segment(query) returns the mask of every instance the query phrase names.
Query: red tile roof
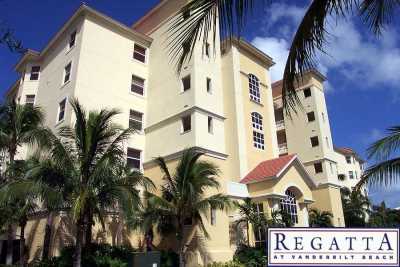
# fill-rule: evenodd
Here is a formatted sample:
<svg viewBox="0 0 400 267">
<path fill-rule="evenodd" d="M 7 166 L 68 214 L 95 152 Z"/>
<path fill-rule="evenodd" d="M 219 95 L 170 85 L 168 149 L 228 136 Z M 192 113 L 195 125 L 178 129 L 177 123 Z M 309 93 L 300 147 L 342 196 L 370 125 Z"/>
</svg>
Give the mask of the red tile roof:
<svg viewBox="0 0 400 267">
<path fill-rule="evenodd" d="M 281 157 L 265 161 L 264 161 L 259 164 L 243 178 L 240 182 L 245 184 L 260 181 L 266 178 L 270 177 L 274 177 L 278 175 L 295 157 L 298 157 L 295 155 L 288 155 Z"/>
</svg>

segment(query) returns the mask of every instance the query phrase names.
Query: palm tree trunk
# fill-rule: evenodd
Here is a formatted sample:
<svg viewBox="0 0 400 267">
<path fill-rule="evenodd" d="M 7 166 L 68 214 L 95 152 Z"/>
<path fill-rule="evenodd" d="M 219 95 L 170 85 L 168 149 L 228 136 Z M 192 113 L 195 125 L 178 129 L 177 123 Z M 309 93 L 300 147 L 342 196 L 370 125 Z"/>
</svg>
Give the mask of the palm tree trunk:
<svg viewBox="0 0 400 267">
<path fill-rule="evenodd" d="M 13 234 L 13 228 L 11 223 L 10 225 L 9 223 L 7 233 L 8 231 L 7 238 L 7 248 L 6 263 L 7 265 L 11 265 L 13 260 L 13 241 L 14 237 Z"/>
<path fill-rule="evenodd" d="M 249 227 L 249 223 L 247 220 L 247 231 L 246 229 L 247 235 L 247 246 L 250 247 L 250 238 Z"/>
<path fill-rule="evenodd" d="M 27 223 L 27 219 L 25 218 L 23 218 L 20 223 L 20 265 L 24 267 L 26 266 L 26 262 L 25 247 L 25 228 Z"/>
<path fill-rule="evenodd" d="M 43 245 L 43 249 L 42 258 L 44 259 L 48 259 L 50 255 L 51 236 L 52 232 L 52 226 L 54 218 L 54 214 L 53 212 L 49 212 L 47 219 L 45 230 L 45 233 Z"/>
<path fill-rule="evenodd" d="M 181 263 L 180 267 L 185 267 L 186 265 L 186 253 L 196 233 L 197 229 L 197 223 L 194 223 L 191 228 L 189 233 L 188 233 L 185 238 L 182 234 L 182 238 L 180 244 L 180 265 Z"/>
<path fill-rule="evenodd" d="M 76 240 L 74 256 L 73 263 L 73 267 L 81 267 L 81 266 L 82 246 L 84 233 L 84 226 L 82 222 L 83 220 L 79 219 L 76 225 Z"/>
</svg>

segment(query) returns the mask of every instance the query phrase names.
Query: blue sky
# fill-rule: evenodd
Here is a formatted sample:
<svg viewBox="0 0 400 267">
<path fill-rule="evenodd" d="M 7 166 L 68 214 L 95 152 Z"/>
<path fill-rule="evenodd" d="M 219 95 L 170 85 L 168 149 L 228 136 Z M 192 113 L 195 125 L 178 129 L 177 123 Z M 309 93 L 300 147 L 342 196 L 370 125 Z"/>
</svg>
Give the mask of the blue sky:
<svg viewBox="0 0 400 267">
<path fill-rule="evenodd" d="M 331 33 L 327 50 L 329 56 L 321 56 L 319 68 L 328 78 L 326 97 L 334 143 L 338 146 L 352 147 L 363 156 L 368 145 L 375 140 L 383 136 L 385 128 L 399 123 L 400 99 L 400 48 L 399 21 L 391 27 L 378 39 L 372 36 L 357 18 L 350 18 L 346 20 L 330 21 L 329 26 Z M 25 46 L 40 51 L 79 6 L 82 1 L 74 0 L 0 0 L 0 22 L 14 29 L 17 37 L 22 40 Z M 249 41 L 274 58 L 277 63 L 272 70 L 272 78 L 277 81 L 281 76 L 291 37 L 305 10 L 307 1 L 275 1 L 272 5 L 265 8 L 265 10 L 259 9 L 250 17 L 243 35 Z M 88 5 L 129 26 L 160 0 L 135 1 L 131 0 L 86 0 Z M 13 68 L 20 55 L 10 53 L 5 47 L 0 47 L 0 88 L 2 95 L 17 78 Z M 400 185 L 389 188 L 372 189 L 371 197 L 375 202 L 384 200 L 392 207 L 400 207 Z"/>
</svg>

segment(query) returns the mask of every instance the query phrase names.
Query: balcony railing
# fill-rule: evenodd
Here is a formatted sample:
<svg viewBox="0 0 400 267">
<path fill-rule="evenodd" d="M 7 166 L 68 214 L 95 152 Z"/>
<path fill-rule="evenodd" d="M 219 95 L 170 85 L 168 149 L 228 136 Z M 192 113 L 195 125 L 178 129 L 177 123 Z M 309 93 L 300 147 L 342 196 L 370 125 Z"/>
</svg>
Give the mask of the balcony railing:
<svg viewBox="0 0 400 267">
<path fill-rule="evenodd" d="M 288 150 L 287 143 L 280 143 L 282 144 L 278 144 L 279 153 L 280 155 L 285 154 L 289 153 L 288 152 Z"/>
<path fill-rule="evenodd" d="M 285 128 L 285 125 L 284 120 L 279 120 L 281 121 L 276 121 L 276 126 L 277 130 L 280 130 Z"/>
</svg>

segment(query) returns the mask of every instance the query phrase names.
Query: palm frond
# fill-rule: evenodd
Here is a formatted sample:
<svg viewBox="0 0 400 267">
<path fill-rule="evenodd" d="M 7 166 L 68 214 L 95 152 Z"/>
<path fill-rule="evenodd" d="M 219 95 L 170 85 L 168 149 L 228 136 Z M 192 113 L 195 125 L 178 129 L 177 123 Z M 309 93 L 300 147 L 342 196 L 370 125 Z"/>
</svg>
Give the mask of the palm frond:
<svg viewBox="0 0 400 267">
<path fill-rule="evenodd" d="M 391 23 L 396 10 L 396 8 L 400 8 L 400 1 L 396 0 L 363 0 L 360 6 L 360 13 L 363 19 L 364 23 L 366 23 L 373 32 L 374 34 L 379 35 L 383 32 L 382 31 L 387 24 Z"/>
<path fill-rule="evenodd" d="M 387 133 L 386 136 L 373 143 L 367 150 L 368 155 L 368 159 L 374 157 L 378 159 L 386 159 L 394 152 L 398 149 L 400 148 L 400 126 L 394 126 L 387 129 Z"/>
<path fill-rule="evenodd" d="M 389 186 L 400 182 L 400 157 L 385 161 L 384 161 L 373 166 L 367 169 L 364 173 L 356 187 L 360 188 L 367 183 L 373 186 L 380 185 Z"/>
</svg>

